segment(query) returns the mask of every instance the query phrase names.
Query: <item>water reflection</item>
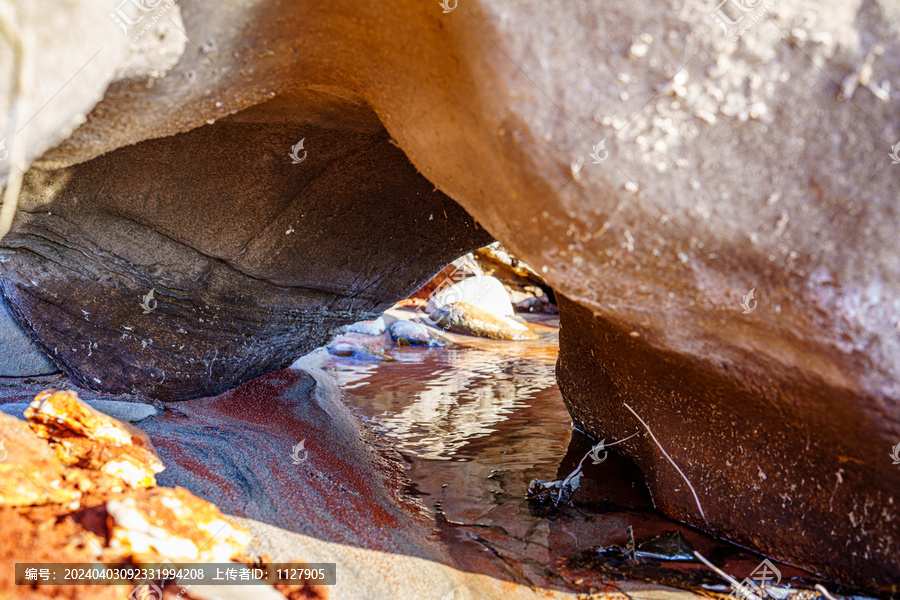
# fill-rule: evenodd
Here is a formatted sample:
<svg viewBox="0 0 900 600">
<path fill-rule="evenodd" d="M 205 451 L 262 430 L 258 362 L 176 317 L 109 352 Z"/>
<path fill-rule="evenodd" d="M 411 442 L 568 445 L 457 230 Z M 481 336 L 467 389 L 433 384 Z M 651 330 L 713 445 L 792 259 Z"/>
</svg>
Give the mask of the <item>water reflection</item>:
<svg viewBox="0 0 900 600">
<path fill-rule="evenodd" d="M 573 506 L 556 511 L 536 511 L 524 498 L 531 479 L 551 480 L 566 477 L 590 449 L 593 441 L 573 430 L 554 377 L 559 340 L 550 327 L 543 327 L 542 341 L 522 343 L 464 339 L 464 344 L 444 348 L 386 347 L 385 352 L 394 360 L 381 362 L 332 357 L 325 366 L 345 389 L 350 409 L 403 451 L 410 465 L 407 474 L 419 496 L 434 512 L 436 530 L 449 552 L 465 569 L 540 587 L 583 590 L 613 578 L 662 582 L 695 589 L 710 573 L 696 573 L 697 565 L 687 562 L 664 566 L 614 562 L 596 549 L 625 544 L 629 527 L 638 540 L 677 530 L 697 549 L 737 572 L 749 571 L 760 559 L 670 520 L 654 510 L 644 479 L 634 463 L 613 451 L 601 465 L 587 465 Z"/>
<path fill-rule="evenodd" d="M 345 390 L 364 402 L 354 403 L 357 409 L 371 426 L 396 442 L 399 447 L 427 460 L 469 460 L 461 450 L 472 441 L 496 432 L 499 425 L 520 409 L 529 407 L 539 392 L 555 386 L 555 346 L 552 342 L 528 353 L 520 344 L 502 344 L 504 352 L 498 353 L 496 347 L 455 347 L 440 349 L 402 348 L 390 352 L 397 362 L 375 363 L 349 359 L 333 359 L 327 367 Z"/>
</svg>

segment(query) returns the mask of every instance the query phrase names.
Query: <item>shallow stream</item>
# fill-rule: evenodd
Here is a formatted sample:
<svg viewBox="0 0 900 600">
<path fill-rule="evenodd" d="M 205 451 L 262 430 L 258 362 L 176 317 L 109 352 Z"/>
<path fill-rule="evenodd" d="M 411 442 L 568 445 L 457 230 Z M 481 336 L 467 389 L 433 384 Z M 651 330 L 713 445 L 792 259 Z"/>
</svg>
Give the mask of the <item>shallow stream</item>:
<svg viewBox="0 0 900 600">
<path fill-rule="evenodd" d="M 394 444 L 407 461 L 411 489 L 434 514 L 436 528 L 449 553 L 462 568 L 527 585 L 570 591 L 613 590 L 617 580 L 628 579 L 667 584 L 713 594 L 732 592 L 724 580 L 694 560 L 631 559 L 613 546 L 628 547 L 629 527 L 636 543 L 676 530 L 690 546 L 741 580 L 755 570 L 763 558 L 669 520 L 654 510 L 644 479 L 634 463 L 611 450 L 599 465 L 585 460 L 584 475 L 569 507 L 540 506 L 525 499 L 531 480 L 561 480 L 571 473 L 595 442 L 574 429 L 554 378 L 558 345 L 557 320 L 544 317 L 532 323 L 543 338 L 538 342 L 495 342 L 459 336 L 446 348 L 394 347 L 386 350 L 388 361 L 333 357 L 325 367 L 347 393 L 346 401 L 357 416 Z M 800 576 L 812 581 L 804 572 L 776 563 L 783 583 Z"/>
</svg>

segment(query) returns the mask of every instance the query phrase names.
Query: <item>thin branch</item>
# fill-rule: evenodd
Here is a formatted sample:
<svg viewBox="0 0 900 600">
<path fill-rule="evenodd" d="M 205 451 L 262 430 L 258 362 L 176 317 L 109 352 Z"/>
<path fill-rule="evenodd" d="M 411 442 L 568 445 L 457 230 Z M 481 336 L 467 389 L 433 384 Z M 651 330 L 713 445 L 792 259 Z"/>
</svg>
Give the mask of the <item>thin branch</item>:
<svg viewBox="0 0 900 600">
<path fill-rule="evenodd" d="M 627 403 L 623 403 L 626 408 L 634 415 L 647 430 L 653 440 L 665 456 L 678 472 L 687 484 L 691 491 L 702 516 L 707 525 L 709 524 L 701 505 L 697 494 L 687 477 L 674 461 L 668 453 L 662 446 L 653 433 L 649 426 Z"/>
<path fill-rule="evenodd" d="M 821 593 L 827 600 L 836 600 L 836 598 L 828 592 L 828 591 L 824 586 L 820 584 L 816 584 L 815 589 Z"/>
<path fill-rule="evenodd" d="M 747 600 L 762 600 L 761 598 L 748 589 L 734 578 L 716 566 L 698 552 L 694 551 L 694 556 L 730 583 L 735 590 L 740 592 L 741 596 Z"/>
</svg>

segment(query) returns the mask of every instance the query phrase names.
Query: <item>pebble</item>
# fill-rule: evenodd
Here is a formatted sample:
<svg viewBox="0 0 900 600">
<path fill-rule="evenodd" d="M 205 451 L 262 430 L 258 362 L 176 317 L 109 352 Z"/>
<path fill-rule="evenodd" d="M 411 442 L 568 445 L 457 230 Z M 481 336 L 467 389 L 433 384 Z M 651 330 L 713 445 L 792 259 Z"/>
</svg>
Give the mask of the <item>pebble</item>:
<svg viewBox="0 0 900 600">
<path fill-rule="evenodd" d="M 359 321 L 350 325 L 347 330 L 349 332 L 375 336 L 384 334 L 385 328 L 385 323 L 383 317 L 379 317 L 378 319 L 374 320 Z"/>
<path fill-rule="evenodd" d="M 133 422 L 137 422 L 149 417 L 158 415 L 158 411 L 152 406 L 147 404 L 116 401 L 85 401 L 86 404 L 110 416 L 123 421 Z M 25 411 L 29 405 L 24 403 L 11 403 L 0 405 L 0 412 L 22 419 Z"/>
<path fill-rule="evenodd" d="M 389 331 L 392 339 L 396 342 L 401 343 L 405 342 L 411 345 L 432 346 L 441 346 L 445 344 L 431 337 L 426 327 L 417 323 L 409 321 L 398 320 L 391 324 Z"/>
<path fill-rule="evenodd" d="M 441 328 L 452 332 L 499 340 L 522 341 L 540 339 L 537 335 L 524 325 L 510 318 L 491 314 L 465 302 L 457 302 L 443 307 L 432 313 L 431 317 Z"/>
</svg>

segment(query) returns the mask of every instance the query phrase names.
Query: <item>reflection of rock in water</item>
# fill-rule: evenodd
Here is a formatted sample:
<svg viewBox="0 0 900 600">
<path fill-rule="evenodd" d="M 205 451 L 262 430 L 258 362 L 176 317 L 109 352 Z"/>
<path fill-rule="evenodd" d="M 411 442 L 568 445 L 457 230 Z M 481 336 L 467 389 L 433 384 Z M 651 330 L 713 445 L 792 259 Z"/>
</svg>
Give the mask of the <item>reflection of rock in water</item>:
<svg viewBox="0 0 900 600">
<path fill-rule="evenodd" d="M 449 460 L 471 440 L 491 434 L 495 425 L 507 419 L 514 410 L 527 405 L 536 393 L 556 385 L 552 363 L 518 356 L 498 357 L 489 350 L 473 349 L 447 349 L 440 365 L 423 386 L 421 381 L 409 384 L 409 389 L 396 389 L 392 386 L 383 386 L 375 395 L 398 410 L 371 417 L 370 424 L 383 431 L 401 447 L 427 459 Z M 359 369 L 369 372 L 377 368 L 372 365 L 361 365 Z M 435 362 L 434 355 L 422 355 L 422 361 Z M 407 362 L 402 368 L 405 372 L 409 366 Z"/>
<path fill-rule="evenodd" d="M 443 548 L 468 570 L 539 588 L 585 589 L 605 586 L 604 578 L 626 588 L 634 580 L 666 583 L 696 591 L 701 584 L 722 584 L 721 579 L 685 555 L 691 547 L 715 559 L 730 572 L 746 575 L 760 559 L 667 519 L 654 510 L 644 479 L 635 464 L 610 447 L 607 459 L 598 464 L 585 460 L 583 476 L 572 498 L 573 504 L 540 511 L 531 510 L 525 494 L 532 479 L 561 480 L 571 473 L 596 441 L 573 432 L 553 377 L 557 345 L 551 338 L 546 343 L 522 344 L 479 341 L 468 347 L 455 345 L 439 350 L 415 349 L 389 350 L 395 362 L 377 362 L 331 357 L 327 368 L 338 378 L 352 410 L 370 422 L 406 454 L 412 487 L 432 511 Z M 629 527 L 634 533 L 636 561 L 597 551 L 615 546 L 626 547 Z M 630 434 L 644 434 L 637 426 Z"/>
</svg>

